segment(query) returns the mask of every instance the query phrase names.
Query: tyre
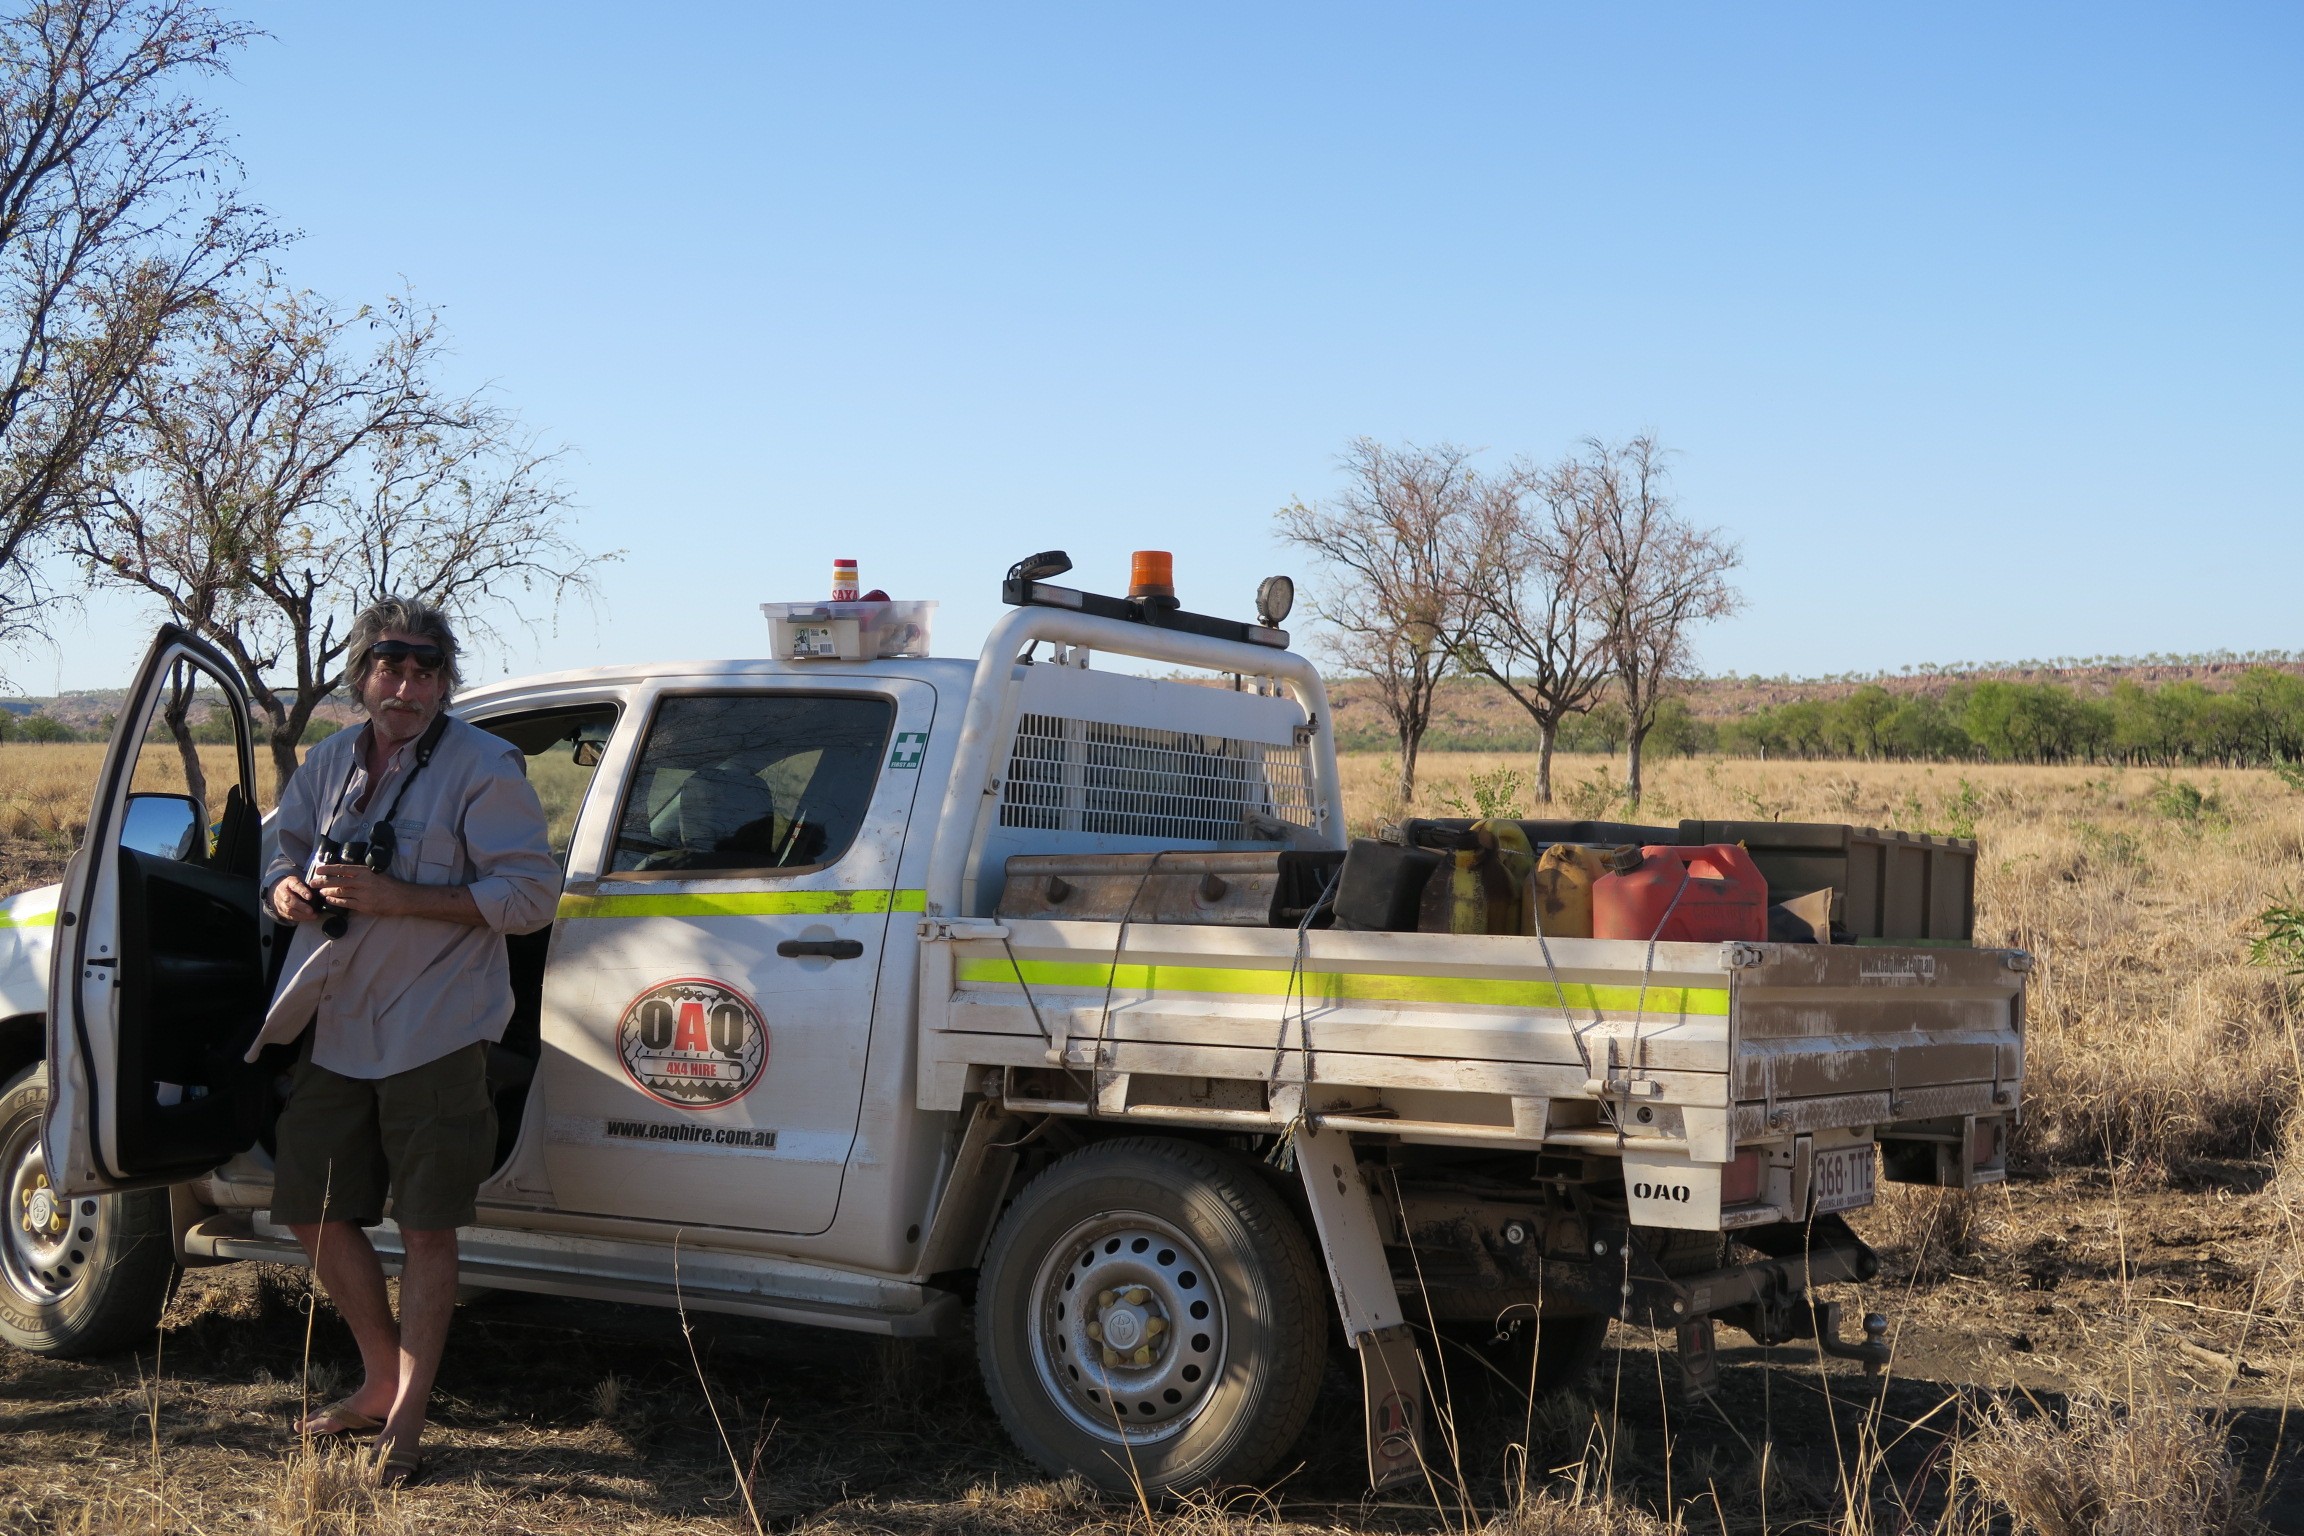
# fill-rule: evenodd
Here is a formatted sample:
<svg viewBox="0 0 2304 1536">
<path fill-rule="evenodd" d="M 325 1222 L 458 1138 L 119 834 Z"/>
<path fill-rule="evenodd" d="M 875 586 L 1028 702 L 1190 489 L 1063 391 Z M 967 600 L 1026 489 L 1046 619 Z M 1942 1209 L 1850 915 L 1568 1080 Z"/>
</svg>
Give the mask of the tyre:
<svg viewBox="0 0 2304 1536">
<path fill-rule="evenodd" d="M 1053 1472 L 1077 1472 L 1107 1491 L 1161 1495 L 1260 1478 L 1292 1448 L 1311 1416 L 1325 1361 L 1329 1306 L 1321 1269 L 1301 1224 L 1254 1168 L 1239 1157 L 1168 1139 L 1141 1138 L 1097 1143 L 1050 1166 L 1017 1197 L 994 1234 L 977 1297 L 978 1350 L 986 1388 L 1006 1430 L 1024 1451 Z"/>
<path fill-rule="evenodd" d="M 0 1341 L 49 1357 L 89 1355 L 130 1347 L 143 1341 L 157 1327 L 174 1269 L 167 1190 L 161 1188 L 63 1200 L 52 1191 L 41 1146 L 41 1128 L 48 1095 L 44 1068 L 37 1065 L 16 1076 L 0 1093 L 0 1177 L 6 1181 L 5 1235 L 0 1235 Z"/>
</svg>

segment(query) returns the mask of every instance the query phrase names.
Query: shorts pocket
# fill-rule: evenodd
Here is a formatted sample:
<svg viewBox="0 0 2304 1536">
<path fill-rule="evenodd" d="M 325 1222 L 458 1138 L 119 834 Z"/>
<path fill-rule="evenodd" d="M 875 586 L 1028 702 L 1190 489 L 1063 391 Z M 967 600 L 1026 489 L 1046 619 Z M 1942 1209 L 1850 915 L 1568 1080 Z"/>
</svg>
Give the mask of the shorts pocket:
<svg viewBox="0 0 2304 1536">
<path fill-rule="evenodd" d="M 385 1110 L 387 1117 L 402 1119 L 443 1119 L 487 1113 L 493 1106 L 486 1079 L 486 1044 L 480 1043 L 460 1048 L 405 1075 Z"/>
</svg>

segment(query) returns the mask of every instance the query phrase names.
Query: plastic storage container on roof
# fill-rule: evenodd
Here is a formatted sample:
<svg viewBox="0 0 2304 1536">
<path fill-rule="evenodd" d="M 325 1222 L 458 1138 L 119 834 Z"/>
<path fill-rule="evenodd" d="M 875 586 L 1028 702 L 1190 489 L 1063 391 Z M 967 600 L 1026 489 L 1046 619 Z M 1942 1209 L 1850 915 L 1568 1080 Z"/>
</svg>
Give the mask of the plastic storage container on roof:
<svg viewBox="0 0 2304 1536">
<path fill-rule="evenodd" d="M 760 607 L 770 626 L 772 655 L 779 660 L 865 660 L 928 656 L 936 600 L 907 600 L 903 601 L 842 601 L 763 603 Z"/>
</svg>

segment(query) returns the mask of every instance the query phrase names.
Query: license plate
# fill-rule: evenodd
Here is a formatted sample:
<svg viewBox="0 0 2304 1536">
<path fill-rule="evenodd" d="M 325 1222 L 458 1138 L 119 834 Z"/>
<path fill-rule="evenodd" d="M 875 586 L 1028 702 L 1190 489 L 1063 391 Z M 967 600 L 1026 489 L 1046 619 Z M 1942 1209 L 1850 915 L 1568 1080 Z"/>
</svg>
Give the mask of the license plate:
<svg viewBox="0 0 2304 1536">
<path fill-rule="evenodd" d="M 1870 1205 L 1875 1199 L 1875 1146 L 1866 1144 L 1814 1153 L 1812 1183 L 1815 1194 L 1814 1209 L 1820 1214 Z"/>
</svg>

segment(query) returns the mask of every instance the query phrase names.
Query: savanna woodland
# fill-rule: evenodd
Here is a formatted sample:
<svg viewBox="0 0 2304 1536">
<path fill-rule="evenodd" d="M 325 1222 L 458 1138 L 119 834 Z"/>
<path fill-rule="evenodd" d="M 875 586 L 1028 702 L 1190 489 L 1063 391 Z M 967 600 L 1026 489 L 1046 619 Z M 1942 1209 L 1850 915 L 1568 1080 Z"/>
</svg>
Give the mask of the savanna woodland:
<svg viewBox="0 0 2304 1536">
<path fill-rule="evenodd" d="M 2290 656 L 2079 662 L 1802 681 L 1703 676 L 1700 635 L 1738 607 L 1736 541 L 1676 502 L 1666 446 L 1647 436 L 1499 463 L 1451 445 L 1349 443 L 1329 495 L 1281 509 L 1277 533 L 1307 561 L 1310 629 L 1332 665 L 1354 831 L 1417 814 L 1845 821 L 1977 840 L 1977 941 L 2032 951 L 2028 1096 L 2009 1181 L 1968 1196 L 1892 1186 L 1856 1222 L 1889 1266 L 1843 1299 L 1892 1318 L 1895 1366 L 1877 1381 L 1804 1348 L 1725 1342 L 1720 1390 L 1685 1402 L 1655 1335 L 1620 1327 L 1596 1374 L 1541 1395 L 1453 1350 L 1434 1359 L 1441 1414 L 1431 1478 L 1378 1499 L 1363 1495 L 1357 1374 L 1333 1361 L 1311 1435 L 1277 1482 L 1170 1505 L 1105 1500 L 1026 1463 L 995 1425 L 967 1348 L 494 1292 L 463 1307 L 432 1431 L 440 1470 L 424 1488 L 377 1493 L 354 1454 L 294 1443 L 283 1426 L 358 1370 L 347 1332 L 300 1270 L 244 1265 L 182 1273 L 160 1331 L 130 1352 L 75 1361 L 0 1354 L 0 1532 L 1090 1532 L 1947 1533 L 2124 1536 L 2304 1528 L 2288 1416 L 2304 1354 L 2304 1038 L 2304 672 Z M 251 202 L 206 86 L 255 38 L 248 24 L 188 0 L 16 0 L 0 32 L 0 641 L 36 646 L 61 605 L 99 587 L 128 593 L 221 649 L 256 705 L 273 790 L 317 731 L 340 724 L 348 617 L 388 590 L 434 599 L 470 622 L 550 622 L 607 557 L 578 540 L 560 458 L 499 398 L 446 385 L 442 318 L 410 293 L 320 296 L 297 285 L 288 222 Z M 13 892 L 50 880 L 79 837 L 106 720 L 102 699 L 16 708 L 0 750 L 0 874 Z M 190 763 L 225 761 L 216 720 L 170 717 Z"/>
</svg>

